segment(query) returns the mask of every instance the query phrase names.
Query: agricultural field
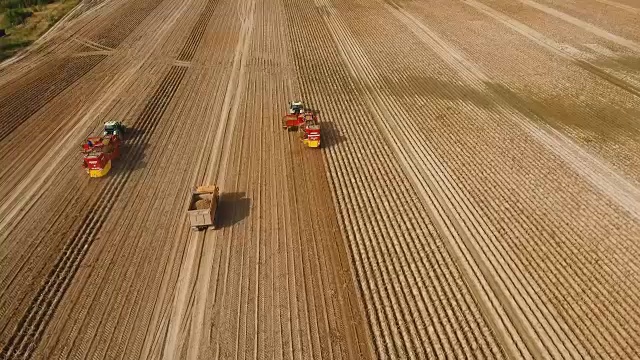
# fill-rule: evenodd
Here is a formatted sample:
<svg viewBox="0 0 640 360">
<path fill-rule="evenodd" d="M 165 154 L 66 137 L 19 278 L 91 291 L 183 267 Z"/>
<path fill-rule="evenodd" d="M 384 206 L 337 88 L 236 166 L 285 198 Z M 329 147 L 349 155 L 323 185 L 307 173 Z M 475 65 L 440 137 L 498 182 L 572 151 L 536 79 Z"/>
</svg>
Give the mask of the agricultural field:
<svg viewBox="0 0 640 360">
<path fill-rule="evenodd" d="M 640 355 L 640 4 L 639 0 L 92 0 L 72 4 L 62 19 L 24 51 L 0 64 L 0 359 L 394 359 L 467 358 L 498 359 L 578 358 L 639 359 Z M 128 129 L 113 168 L 102 178 L 90 178 L 82 167 L 81 144 L 111 120 L 122 121 Z M 322 138 L 321 149 L 305 148 L 298 133 L 284 130 L 281 122 L 289 100 L 301 99 L 319 114 Z M 192 231 L 186 214 L 192 187 L 215 183 L 221 190 L 215 229 Z"/>
</svg>

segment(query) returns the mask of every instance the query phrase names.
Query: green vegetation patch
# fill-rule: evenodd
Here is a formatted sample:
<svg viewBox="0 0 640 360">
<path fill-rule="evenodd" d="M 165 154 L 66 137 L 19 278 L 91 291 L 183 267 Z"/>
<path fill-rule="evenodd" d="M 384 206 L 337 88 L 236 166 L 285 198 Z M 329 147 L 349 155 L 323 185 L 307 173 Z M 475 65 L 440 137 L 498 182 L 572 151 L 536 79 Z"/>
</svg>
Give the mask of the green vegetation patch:
<svg viewBox="0 0 640 360">
<path fill-rule="evenodd" d="M 0 38 L 0 61 L 12 56 L 20 50 L 34 42 L 66 14 L 78 4 L 79 0 L 0 0 L 0 29 L 4 29 L 6 35 Z"/>
</svg>

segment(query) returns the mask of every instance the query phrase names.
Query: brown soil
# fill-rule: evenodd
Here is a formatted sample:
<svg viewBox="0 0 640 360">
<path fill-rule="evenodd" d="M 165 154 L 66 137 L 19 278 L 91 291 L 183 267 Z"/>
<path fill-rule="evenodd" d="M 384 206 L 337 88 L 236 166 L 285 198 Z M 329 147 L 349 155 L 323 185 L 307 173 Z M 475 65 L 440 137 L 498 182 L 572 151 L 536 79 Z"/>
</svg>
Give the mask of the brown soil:
<svg viewBox="0 0 640 360">
<path fill-rule="evenodd" d="M 636 358 L 640 345 L 640 244 L 639 80 L 633 49 L 640 41 L 631 2 L 602 0 L 578 7 L 551 0 L 374 1 L 280 0 L 98 0 L 85 3 L 84 12 L 56 29 L 21 58 L 0 66 L 0 345 L 3 358 L 267 358 L 272 359 L 465 358 Z M 110 119 L 121 119 L 132 128 L 109 175 L 93 180 L 81 169 L 77 144 Z M 298 134 L 281 129 L 287 101 L 299 98 L 320 112 L 323 149 L 304 148 Z M 191 231 L 188 225 L 189 188 L 205 183 L 221 187 L 215 230 Z M 201 198 L 194 206 L 205 210 L 211 203 Z"/>
</svg>

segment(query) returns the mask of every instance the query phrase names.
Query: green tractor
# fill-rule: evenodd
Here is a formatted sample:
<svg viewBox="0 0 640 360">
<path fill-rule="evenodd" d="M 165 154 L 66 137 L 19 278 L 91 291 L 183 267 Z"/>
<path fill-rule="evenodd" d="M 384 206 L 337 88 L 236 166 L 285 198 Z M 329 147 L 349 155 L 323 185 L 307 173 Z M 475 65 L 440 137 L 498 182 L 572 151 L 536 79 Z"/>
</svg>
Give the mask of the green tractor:
<svg viewBox="0 0 640 360">
<path fill-rule="evenodd" d="M 114 135 L 122 139 L 124 138 L 124 136 L 126 129 L 125 125 L 123 124 L 119 121 L 109 121 L 104 124 L 103 136 L 110 135 Z"/>
</svg>

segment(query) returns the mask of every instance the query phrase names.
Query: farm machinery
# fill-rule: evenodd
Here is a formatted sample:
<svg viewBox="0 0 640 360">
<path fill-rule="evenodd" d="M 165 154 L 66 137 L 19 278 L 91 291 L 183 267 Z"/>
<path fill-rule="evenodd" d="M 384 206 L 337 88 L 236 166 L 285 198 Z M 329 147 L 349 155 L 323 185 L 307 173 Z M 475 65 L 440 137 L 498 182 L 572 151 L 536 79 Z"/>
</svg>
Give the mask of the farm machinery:
<svg viewBox="0 0 640 360">
<path fill-rule="evenodd" d="M 115 135 L 121 138 L 124 138 L 124 136 L 126 129 L 124 125 L 119 121 L 109 121 L 104 124 L 103 132 L 103 136 L 111 135 Z"/>
<path fill-rule="evenodd" d="M 192 230 L 202 230 L 208 228 L 216 228 L 215 220 L 216 216 L 216 212 L 219 202 L 219 188 L 215 185 L 204 185 L 193 188 L 191 192 L 191 196 L 187 213 Z"/>
<path fill-rule="evenodd" d="M 104 124 L 103 132 L 101 136 L 88 137 L 82 145 L 83 165 L 90 177 L 101 177 L 106 175 L 110 170 L 112 166 L 112 161 L 118 158 L 120 154 L 120 148 L 125 129 L 123 125 L 119 122 L 115 122 L 111 121 Z"/>
<path fill-rule="evenodd" d="M 289 131 L 294 130 L 298 130 L 301 135 L 301 140 L 307 147 L 316 148 L 320 147 L 321 140 L 320 129 L 320 125 L 317 114 L 313 111 L 309 109 L 305 109 L 303 103 L 300 101 L 291 101 L 289 105 L 288 113 L 284 117 L 282 121 L 283 127 Z"/>
</svg>

